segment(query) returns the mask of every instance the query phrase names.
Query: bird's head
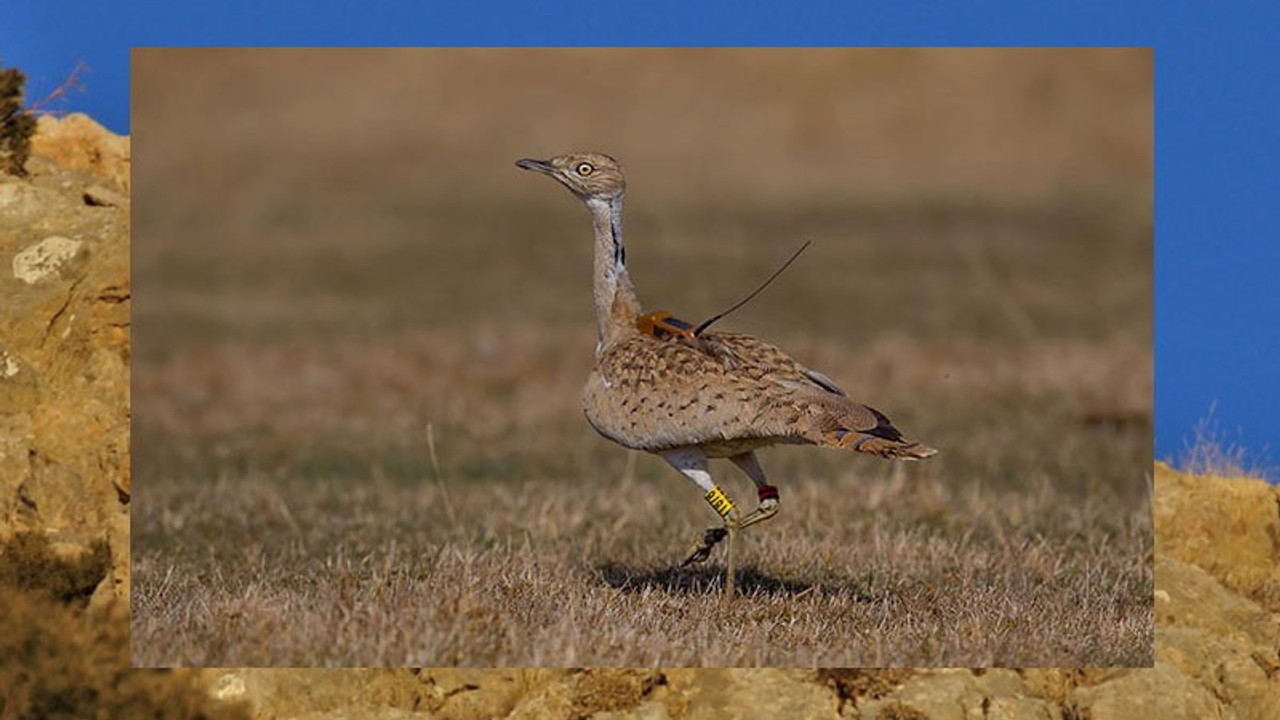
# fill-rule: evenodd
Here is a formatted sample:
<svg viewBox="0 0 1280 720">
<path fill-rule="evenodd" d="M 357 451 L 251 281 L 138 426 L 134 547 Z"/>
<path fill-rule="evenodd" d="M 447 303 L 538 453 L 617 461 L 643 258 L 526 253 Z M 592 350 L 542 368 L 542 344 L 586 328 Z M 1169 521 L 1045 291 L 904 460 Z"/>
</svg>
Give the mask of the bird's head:
<svg viewBox="0 0 1280 720">
<path fill-rule="evenodd" d="M 615 159 L 602 153 L 586 152 L 561 155 L 545 160 L 522 159 L 515 162 L 518 167 L 543 173 L 557 180 L 584 201 L 594 199 L 609 201 L 619 198 L 625 193 L 625 180 L 619 164 Z"/>
</svg>

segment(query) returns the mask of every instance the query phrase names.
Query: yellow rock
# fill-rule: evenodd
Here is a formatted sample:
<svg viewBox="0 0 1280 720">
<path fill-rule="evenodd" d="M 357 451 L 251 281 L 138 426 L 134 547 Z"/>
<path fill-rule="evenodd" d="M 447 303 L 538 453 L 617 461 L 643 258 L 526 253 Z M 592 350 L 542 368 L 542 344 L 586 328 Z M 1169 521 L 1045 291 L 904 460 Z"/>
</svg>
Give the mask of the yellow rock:
<svg viewBox="0 0 1280 720">
<path fill-rule="evenodd" d="M 67 169 L 87 170 L 110 182 L 117 189 L 128 193 L 130 189 L 130 165 L 131 157 L 129 137 L 114 134 L 88 116 L 80 113 L 73 113 L 61 118 L 43 116 L 39 118 L 36 132 L 32 139 L 31 150 L 33 155 L 40 155 Z"/>
<path fill-rule="evenodd" d="M 1280 490 L 1260 480 L 1191 475 L 1179 472 L 1162 463 L 1156 463 L 1154 511 L 1157 555 L 1174 558 L 1202 568 L 1232 590 L 1259 601 L 1271 610 L 1280 610 L 1280 551 Z"/>
</svg>

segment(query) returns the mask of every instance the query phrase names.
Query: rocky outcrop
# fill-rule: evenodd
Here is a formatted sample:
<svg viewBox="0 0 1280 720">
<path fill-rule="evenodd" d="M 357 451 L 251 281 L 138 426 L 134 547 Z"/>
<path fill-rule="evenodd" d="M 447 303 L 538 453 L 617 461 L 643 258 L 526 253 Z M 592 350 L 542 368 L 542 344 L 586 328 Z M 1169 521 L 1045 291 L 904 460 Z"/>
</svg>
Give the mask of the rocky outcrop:
<svg viewBox="0 0 1280 720">
<path fill-rule="evenodd" d="M 157 720 L 247 720 L 246 707 L 209 698 L 203 676 L 195 671 L 136 671 L 130 667 L 129 628 L 129 404 L 130 320 L 128 139 L 113 135 L 86 118 L 73 116 L 61 121 L 41 119 L 24 179 L 0 175 L 0 718 L 69 717 L 145 717 Z"/>
<path fill-rule="evenodd" d="M 1192 475 L 1178 472 L 1163 464 L 1157 464 L 1154 501 L 1157 551 L 1159 555 L 1199 566 L 1234 592 L 1256 600 L 1273 611 L 1280 611 L 1280 490 L 1260 480 Z"/>
<path fill-rule="evenodd" d="M 75 115 L 62 119 L 40 118 L 26 179 L 0 175 L 0 365 L 0 538 L 19 532 L 40 532 L 70 555 L 104 538 L 112 550 L 112 567 L 93 600 L 97 606 L 117 604 L 127 610 L 129 591 L 129 365 L 130 361 L 129 140 L 110 133 L 85 116 Z"/>
<path fill-rule="evenodd" d="M 130 191 L 131 147 L 129 137 L 112 134 L 87 115 L 75 113 L 61 118 L 46 116 L 39 118 L 36 135 L 32 139 L 32 154 L 41 156 L 57 167 L 72 171 L 84 171 L 99 181 L 89 187 L 107 184 L 109 192 L 115 192 L 117 200 L 125 198 Z"/>
</svg>

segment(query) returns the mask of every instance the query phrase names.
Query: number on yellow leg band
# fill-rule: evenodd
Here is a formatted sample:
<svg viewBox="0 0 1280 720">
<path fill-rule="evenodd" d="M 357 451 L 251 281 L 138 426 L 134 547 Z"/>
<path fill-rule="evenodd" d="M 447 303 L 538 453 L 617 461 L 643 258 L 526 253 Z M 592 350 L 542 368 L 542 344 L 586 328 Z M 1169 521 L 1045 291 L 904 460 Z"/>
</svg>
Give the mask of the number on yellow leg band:
<svg viewBox="0 0 1280 720">
<path fill-rule="evenodd" d="M 723 517 L 727 517 L 734 508 L 734 504 L 726 494 L 717 486 L 713 486 L 711 490 L 706 493 L 705 498 L 715 511 Z"/>
</svg>

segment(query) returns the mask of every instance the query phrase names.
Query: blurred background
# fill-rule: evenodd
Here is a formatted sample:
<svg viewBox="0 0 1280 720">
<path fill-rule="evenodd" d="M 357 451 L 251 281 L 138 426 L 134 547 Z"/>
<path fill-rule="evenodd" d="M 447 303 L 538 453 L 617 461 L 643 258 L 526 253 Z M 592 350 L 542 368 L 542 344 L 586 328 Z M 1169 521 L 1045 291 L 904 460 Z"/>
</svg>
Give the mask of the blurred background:
<svg viewBox="0 0 1280 720">
<path fill-rule="evenodd" d="M 595 148 L 620 158 L 628 174 L 627 255 L 642 304 L 698 321 L 740 299 L 806 238 L 814 246 L 763 295 L 720 325 L 769 338 L 891 416 L 908 434 L 945 449 L 927 473 L 1012 487 L 1042 477 L 1078 492 L 1105 485 L 1137 502 L 1151 463 L 1152 335 L 1152 56 L 1144 49 L 232 50 L 153 49 L 134 55 L 134 462 L 138 483 L 161 478 L 233 478 L 265 473 L 304 481 L 381 477 L 416 483 L 430 471 L 425 435 L 430 424 L 445 474 L 470 478 L 580 477 L 622 472 L 627 454 L 596 437 L 582 419 L 576 400 L 594 349 L 589 220 L 580 203 L 551 181 L 514 168 L 513 160 Z M 771 463 L 804 475 L 845 471 L 847 457 L 785 449 Z M 655 476 L 668 470 L 647 457 L 625 469 Z"/>
<path fill-rule="evenodd" d="M 642 303 L 696 322 L 725 308 L 755 287 L 805 239 L 814 244 L 766 293 L 718 325 L 769 339 L 891 417 L 907 435 L 941 449 L 937 458 L 910 465 L 795 446 L 768 450 L 761 461 L 798 510 L 758 536 L 773 553 L 754 555 L 769 578 L 792 578 L 791 560 L 819 547 L 842 554 L 822 565 L 833 572 L 900 573 L 908 584 L 949 570 L 913 568 L 878 553 L 888 537 L 907 538 L 912 558 L 941 543 L 980 566 L 971 551 L 1040 542 L 1053 556 L 1037 567 L 1007 566 L 1050 583 L 1098 585 L 1095 560 L 1116 568 L 1107 599 L 1148 618 L 1152 449 L 1152 54 L 1145 50 L 615 50 L 143 50 L 133 53 L 133 410 L 135 661 L 240 664 L 252 657 L 240 617 L 254 588 L 342 588 L 349 557 L 372 567 L 405 567 L 395 548 L 417 559 L 489 548 L 501 563 L 536 562 L 587 599 L 650 576 L 675 604 L 685 596 L 661 578 L 686 531 L 704 526 L 707 510 L 690 484 L 655 457 L 626 451 L 596 436 L 577 402 L 596 345 L 591 289 L 592 226 L 582 204 L 551 180 L 515 168 L 514 160 L 592 148 L 619 158 L 627 173 L 627 259 Z M 529 647 L 479 656 L 480 664 L 535 662 L 538 635 L 516 623 Z M 1084 621 L 1099 649 L 1130 645 L 1097 640 L 1118 626 L 1102 614 Z M 1091 662 L 1131 662 L 1150 647 L 1148 633 L 1118 657 L 1086 653 Z M 322 658 L 343 644 L 320 631 L 307 638 Z M 830 650 L 817 632 L 812 650 L 784 661 L 811 664 Z M 732 495 L 750 484 L 730 471 L 723 480 Z M 422 602 L 448 605 L 449 594 L 423 589 Z M 174 648 L 173 627 L 200 629 Z M 967 570 L 979 585 L 992 579 L 975 564 Z M 362 654 L 357 664 L 403 661 Z M 418 618 L 451 617 L 443 606 Z"/>
<path fill-rule="evenodd" d="M 261 192 L 283 184 L 350 198 L 353 186 L 412 183 L 423 202 L 543 199 L 537 187 L 498 168 L 512 157 L 586 147 L 612 149 L 646 192 L 633 200 L 700 205 L 710 202 L 842 203 L 936 196 L 1046 202 L 1084 195 L 1142 207 L 1151 200 L 1152 54 L 1145 49 L 390 49 L 138 50 L 134 61 L 135 107 L 149 149 L 170 148 L 179 137 L 189 154 L 220 147 L 204 164 L 208 182 L 236 180 L 234 195 L 274 200 L 279 194 Z M 146 159 L 147 176 L 172 177 L 184 158 L 171 153 Z"/>
</svg>

